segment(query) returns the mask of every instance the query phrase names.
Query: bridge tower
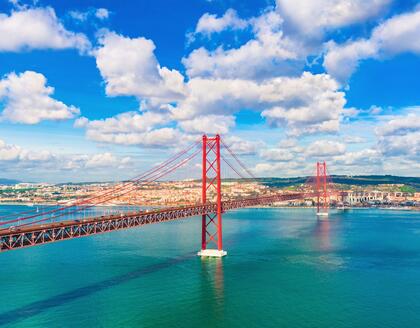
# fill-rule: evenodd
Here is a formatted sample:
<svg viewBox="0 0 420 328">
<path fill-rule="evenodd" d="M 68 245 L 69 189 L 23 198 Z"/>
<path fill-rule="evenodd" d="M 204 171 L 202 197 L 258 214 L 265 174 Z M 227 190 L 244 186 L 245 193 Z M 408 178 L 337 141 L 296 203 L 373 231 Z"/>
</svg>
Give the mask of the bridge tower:
<svg viewBox="0 0 420 328">
<path fill-rule="evenodd" d="M 202 140 L 202 203 L 204 204 L 209 201 L 214 202 L 214 199 L 209 199 L 209 197 L 215 198 L 216 208 L 216 212 L 202 215 L 202 234 L 201 249 L 198 253 L 199 256 L 222 257 L 228 254 L 223 250 L 222 237 L 222 211 L 221 178 L 221 169 L 220 140 L 220 136 L 210 137 L 203 135 Z M 210 243 L 216 246 L 216 249 L 206 248 Z"/>
<path fill-rule="evenodd" d="M 316 174 L 317 173 L 316 177 L 316 181 L 315 188 L 316 186 L 317 207 L 317 216 L 328 216 L 329 198 L 327 188 L 327 170 L 325 161 L 321 163 L 317 162 Z"/>
</svg>

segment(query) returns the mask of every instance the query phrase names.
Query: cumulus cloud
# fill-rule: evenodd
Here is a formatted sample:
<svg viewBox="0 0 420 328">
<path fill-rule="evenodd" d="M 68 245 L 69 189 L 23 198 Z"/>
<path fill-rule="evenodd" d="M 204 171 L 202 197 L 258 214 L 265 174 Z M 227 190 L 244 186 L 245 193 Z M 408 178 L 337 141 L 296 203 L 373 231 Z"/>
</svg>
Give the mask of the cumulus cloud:
<svg viewBox="0 0 420 328">
<path fill-rule="evenodd" d="M 387 8 L 391 0 L 277 0 L 275 9 L 268 7 L 261 15 L 244 20 L 237 17 L 236 11 L 228 10 L 220 19 L 215 15 L 206 14 L 201 17 L 197 25 L 196 32 L 206 33 L 219 32 L 228 28 L 239 29 L 250 25 L 253 35 L 249 41 L 237 48 L 227 48 L 220 46 L 214 50 L 208 50 L 203 47 L 193 50 L 183 61 L 189 77 L 245 78 L 250 79 L 260 79 L 282 75 L 294 75 L 303 69 L 308 55 L 319 52 L 322 41 L 326 31 L 364 21 L 381 13 Z"/>
<path fill-rule="evenodd" d="M 245 155 L 255 155 L 261 148 L 265 147 L 265 143 L 263 141 L 259 140 L 247 140 L 234 135 L 224 135 L 226 136 L 222 136 L 224 141 L 229 148 L 236 154 Z"/>
<path fill-rule="evenodd" d="M 416 107 L 414 111 L 402 117 L 398 116 L 393 117 L 386 123 L 375 130 L 378 136 L 378 147 L 385 156 L 403 156 L 409 159 L 420 159 L 420 107 Z"/>
<path fill-rule="evenodd" d="M 121 165 L 121 163 L 125 164 L 129 162 L 131 158 L 127 157 L 126 157 L 122 159 L 118 159 L 117 157 L 112 154 L 108 152 L 104 152 L 106 153 L 102 153 L 96 154 L 91 157 L 85 162 L 84 166 L 87 168 L 98 168 L 102 167 L 119 166 Z"/>
<path fill-rule="evenodd" d="M 118 116 L 108 118 L 101 120 L 96 120 L 90 121 L 86 118 L 82 117 L 75 121 L 75 127 L 86 127 L 93 130 L 99 130 L 103 133 L 113 133 L 136 132 L 141 132 L 150 131 L 154 127 L 168 122 L 168 116 L 162 113 L 150 112 L 146 112 L 142 114 L 138 112 L 127 112 L 116 115 Z"/>
<path fill-rule="evenodd" d="M 331 42 L 329 44 L 327 53 L 324 60 L 324 66 L 331 75 L 341 81 L 346 81 L 356 68 L 361 60 L 369 58 L 384 58 L 404 52 L 420 53 L 420 44 L 418 41 L 420 38 L 420 8 L 414 11 L 395 16 L 383 22 L 372 31 L 370 38 L 351 41 L 341 45 Z"/>
<path fill-rule="evenodd" d="M 152 147 L 156 146 L 161 147 L 170 146 L 177 142 L 180 138 L 181 132 L 177 129 L 166 127 L 162 127 L 163 124 L 168 123 L 168 118 L 167 113 L 145 112 L 146 113 L 130 112 L 126 112 L 113 117 L 102 120 L 96 120 L 90 121 L 86 118 L 81 118 L 75 121 L 75 127 L 86 128 L 86 135 L 88 139 L 100 142 L 127 145 L 139 145 L 147 147 Z"/>
<path fill-rule="evenodd" d="M 0 13 L 0 33 L 3 37 L 0 40 L 0 51 L 20 51 L 28 49 L 63 49 L 74 48 L 84 52 L 90 49 L 90 42 L 84 34 L 72 32 L 66 29 L 56 16 L 54 9 L 48 7 L 46 8 L 40 8 L 24 9 L 16 11 L 12 11 L 10 15 Z"/>
<path fill-rule="evenodd" d="M 333 28 L 337 28 L 364 21 L 383 12 L 392 0 L 277 0 L 277 9 L 285 18 L 289 22 L 302 34 L 306 36 L 319 37 L 324 32 Z"/>
<path fill-rule="evenodd" d="M 228 9 L 223 16 L 217 18 L 217 15 L 213 14 L 206 13 L 202 16 L 200 18 L 195 29 L 195 33 L 199 33 L 209 35 L 213 33 L 217 33 L 227 29 L 238 30 L 246 28 L 248 26 L 248 22 L 238 17 L 237 12 L 233 9 Z"/>
<path fill-rule="evenodd" d="M 348 152 L 344 154 L 338 155 L 333 157 L 333 161 L 334 165 L 357 166 L 362 167 L 368 165 L 372 165 L 381 166 L 383 158 L 381 153 L 377 149 L 369 148 L 367 149 L 363 149 L 358 151 Z"/>
<path fill-rule="evenodd" d="M 363 143 L 367 141 L 365 138 L 358 136 L 352 136 L 348 135 L 343 137 L 344 142 L 348 144 L 354 144 Z"/>
<path fill-rule="evenodd" d="M 247 42 L 239 48 L 225 49 L 221 46 L 214 51 L 210 51 L 202 47 L 194 50 L 188 56 L 183 59 L 189 77 L 237 78 L 258 79 L 280 75 L 289 75 L 295 73 L 303 67 L 304 63 L 304 48 L 302 44 L 285 36 L 282 30 L 283 20 L 279 14 L 274 11 L 269 11 L 258 17 L 250 20 L 255 37 Z"/>
<path fill-rule="evenodd" d="M 6 144 L 3 140 L 0 139 L 0 161 L 13 161 L 19 159 L 21 154 L 22 150 L 19 146 Z"/>
<path fill-rule="evenodd" d="M 310 175 L 313 174 L 313 167 L 312 163 L 308 163 L 297 161 L 291 161 L 287 162 L 260 163 L 259 163 L 254 166 L 253 171 L 257 176 L 277 177 L 294 176 Z"/>
<path fill-rule="evenodd" d="M 407 156 L 407 158 L 420 159 L 420 131 L 419 131 L 407 134 L 395 136 L 391 138 L 387 137 L 381 137 L 379 140 L 379 146 L 384 155 L 391 156 Z"/>
<path fill-rule="evenodd" d="M 295 158 L 295 154 L 291 151 L 287 149 L 263 149 L 260 154 L 260 156 L 264 159 L 271 161 L 277 161 L 281 162 L 286 161 L 290 161 Z"/>
<path fill-rule="evenodd" d="M 344 93 L 338 91 L 339 87 L 337 83 L 327 75 L 323 74 L 313 75 L 305 71 L 300 78 L 289 78 L 281 79 L 271 86 L 271 90 L 267 95 L 267 99 L 274 100 L 278 97 L 283 97 L 272 107 L 263 111 L 261 116 L 265 117 L 269 124 L 276 127 L 283 126 L 287 128 L 287 134 L 293 136 L 297 136 L 305 134 L 322 133 L 333 133 L 338 131 L 340 115 L 346 102 L 344 97 Z M 283 92 L 275 92 L 277 88 Z"/>
<path fill-rule="evenodd" d="M 57 171 L 64 170 L 72 170 L 106 168 L 124 168 L 130 166 L 132 161 L 131 157 L 118 157 L 113 154 L 108 152 L 102 153 L 98 153 L 89 155 L 85 154 L 59 154 L 53 153 L 47 150 L 30 150 L 14 144 L 8 144 L 3 140 L 0 139 L 0 166 L 4 166 L 8 170 L 19 169 L 45 169 Z"/>
<path fill-rule="evenodd" d="M 99 19 L 103 20 L 108 18 L 110 13 L 109 12 L 106 8 L 97 8 L 95 12 L 95 16 Z"/>
<path fill-rule="evenodd" d="M 345 144 L 339 142 L 328 140 L 317 140 L 306 147 L 306 152 L 305 152 L 307 156 L 318 157 L 325 157 L 341 155 L 345 153 L 346 149 L 346 148 Z"/>
<path fill-rule="evenodd" d="M 109 11 L 105 8 L 92 8 L 86 11 L 80 11 L 74 10 L 69 12 L 70 17 L 79 22 L 84 22 L 88 20 L 89 18 L 94 17 L 100 20 L 104 20 L 108 18 L 109 16 Z"/>
<path fill-rule="evenodd" d="M 337 132 L 341 113 L 345 104 L 344 93 L 340 92 L 338 84 L 326 74 L 312 74 L 307 72 L 295 77 L 280 76 L 272 66 L 280 67 L 283 59 L 296 59 L 296 53 L 300 48 L 290 40 L 284 37 L 281 29 L 283 21 L 276 11 L 270 10 L 257 17 L 248 20 L 256 37 L 239 49 L 231 49 L 236 53 L 222 65 L 216 68 L 212 67 L 210 75 L 189 72 L 189 61 L 192 57 L 184 58 L 190 79 L 184 83 L 184 77 L 177 71 L 161 66 L 154 53 L 155 47 L 153 41 L 143 38 L 128 38 L 109 31 L 103 32 L 99 39 L 99 47 L 93 51 L 100 72 L 105 82 L 107 95 L 114 96 L 124 95 L 137 97 L 140 102 L 140 109 L 144 112 L 168 112 L 167 121 L 161 124 L 156 131 L 153 123 L 142 117 L 143 122 L 138 124 L 150 127 L 146 130 L 131 129 L 127 126 L 119 131 L 107 132 L 104 124 L 96 122 L 87 124 L 85 119 L 79 120 L 76 125 L 86 124 L 87 135 L 90 139 L 105 142 L 145 145 L 149 144 L 150 135 L 157 136 L 164 143 L 180 133 L 226 133 L 235 125 L 234 114 L 246 108 L 260 112 L 271 126 L 286 128 L 290 135 L 298 136 L 304 134 Z M 204 59 L 202 63 L 204 67 L 211 67 L 211 60 Z M 198 48 L 197 52 L 208 50 Z M 286 66 L 293 67 L 289 61 Z M 115 119 L 121 121 L 123 116 Z M 256 64 L 254 73 L 252 66 Z M 227 17 L 232 17 L 229 11 Z"/>
<path fill-rule="evenodd" d="M 377 133 L 382 136 L 387 136 L 404 135 L 409 133 L 416 132 L 420 130 L 420 115 L 414 112 L 408 114 L 405 116 L 396 116 L 392 118 L 384 125 L 377 128 Z M 418 112 L 420 112 L 420 107 L 414 109 Z"/>
<path fill-rule="evenodd" d="M 196 78 L 189 81 L 187 85 L 188 91 L 186 98 L 179 102 L 178 106 L 172 110 L 175 119 L 181 120 L 187 120 L 193 117 L 204 115 L 231 115 L 245 108 L 261 111 L 264 118 L 274 127 L 286 127 L 289 135 L 298 135 L 321 132 L 334 132 L 338 130 L 340 114 L 345 103 L 344 93 L 338 91 L 339 87 L 337 83 L 327 75 L 323 74 L 314 75 L 305 71 L 300 77 L 281 77 L 265 80 L 260 83 L 251 80 L 203 79 Z"/>
<path fill-rule="evenodd" d="M 288 138 L 290 139 L 282 139 L 278 144 L 279 147 L 285 149 L 289 149 L 297 147 L 298 143 L 297 139 L 292 139 Z"/>
<path fill-rule="evenodd" d="M 229 129 L 235 125 L 235 116 L 213 115 L 207 115 L 205 116 L 199 116 L 189 120 L 180 121 L 179 126 L 185 131 L 191 133 L 200 133 L 219 134 L 223 134 L 228 133 Z"/>
<path fill-rule="evenodd" d="M 184 94 L 184 77 L 177 71 L 160 66 L 154 54 L 155 46 L 153 41 L 142 37 L 136 38 L 128 38 L 109 31 L 103 34 L 99 39 L 100 46 L 94 52 L 97 66 L 106 84 L 106 92 L 109 96 L 132 95 L 143 99 L 147 99 L 153 104 L 157 104 L 179 100 Z"/>
<path fill-rule="evenodd" d="M 47 86 L 47 81 L 44 75 L 31 71 L 27 71 L 19 74 L 10 73 L 0 80 L 0 105 L 3 104 L 3 109 L 0 118 L 8 120 L 13 122 L 27 124 L 36 124 L 43 120 L 63 120 L 70 119 L 80 114 L 79 109 L 73 106 L 68 106 L 62 102 L 50 97 L 54 92 L 54 88 Z"/>
<path fill-rule="evenodd" d="M 169 147 L 179 143 L 182 138 L 182 134 L 177 129 L 166 127 L 164 128 L 159 128 L 149 131 L 134 133 L 136 132 L 112 133 L 104 133 L 100 130 L 96 129 L 87 129 L 86 135 L 88 139 L 100 142 L 127 145 L 137 145 L 147 147 Z"/>
<path fill-rule="evenodd" d="M 258 80 L 237 78 L 233 79 L 223 78 L 208 78 L 194 77 L 184 84 L 182 75 L 176 71 L 172 71 L 166 68 L 161 68 L 154 54 L 154 45 L 152 41 L 143 38 L 131 39 L 107 31 L 101 41 L 102 45 L 95 52 L 98 67 L 106 83 L 106 91 L 108 95 L 133 95 L 139 98 L 142 110 L 147 113 L 158 112 L 155 116 L 151 114 L 120 116 L 106 120 L 86 123 L 86 119 L 77 120 L 76 126 L 86 125 L 88 137 L 93 140 L 123 144 L 150 145 L 150 136 L 158 136 L 164 145 L 172 138 L 180 135 L 180 130 L 163 125 L 173 122 L 186 133 L 228 133 L 235 123 L 234 114 L 246 108 L 260 112 L 270 125 L 287 129 L 288 134 L 296 136 L 315 133 L 330 133 L 338 131 L 340 115 L 345 104 L 344 93 L 339 91 L 339 86 L 328 74 L 313 74 L 306 72 L 297 77 L 275 77 Z M 110 125 L 115 126 L 122 125 L 120 130 L 110 132 L 106 130 Z M 159 118 L 159 130 L 154 131 L 155 125 L 151 117 Z M 125 120 L 135 122 L 135 127 L 123 123 Z M 149 128 L 139 130 L 140 125 Z"/>
<path fill-rule="evenodd" d="M 0 161 L 7 162 L 12 162 L 10 161 L 16 162 L 29 163 L 29 162 L 33 163 L 46 162 L 52 161 L 56 159 L 56 155 L 55 155 L 50 152 L 46 150 L 34 151 L 23 148 L 17 145 L 12 144 L 8 144 L 3 140 L 0 139 Z"/>
<path fill-rule="evenodd" d="M 133 160 L 129 157 L 120 158 L 109 152 L 104 153 L 99 153 L 90 155 L 84 154 L 77 154 L 70 156 L 60 157 L 60 169 L 69 171 L 68 170 L 72 171 L 83 170 L 101 169 L 112 168 L 125 168 L 130 166 Z"/>
</svg>

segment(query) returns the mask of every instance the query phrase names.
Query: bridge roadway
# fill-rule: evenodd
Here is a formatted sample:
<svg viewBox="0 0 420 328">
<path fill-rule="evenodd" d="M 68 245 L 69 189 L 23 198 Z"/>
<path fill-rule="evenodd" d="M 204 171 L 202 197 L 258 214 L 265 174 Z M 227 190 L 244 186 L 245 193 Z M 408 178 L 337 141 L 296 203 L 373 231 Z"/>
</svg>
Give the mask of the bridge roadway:
<svg viewBox="0 0 420 328">
<path fill-rule="evenodd" d="M 195 216 L 199 216 L 216 212 L 216 203 L 208 203 L 182 207 L 177 207 L 153 211 L 144 211 L 127 213 L 76 220 L 68 220 L 52 223 L 31 225 L 23 227 L 5 228 L 0 230 L 0 252 L 39 245 L 49 243 L 119 230 L 132 228 L 148 224 L 177 220 Z M 222 201 L 222 208 L 223 212 L 233 209 L 263 205 L 268 205 L 277 202 L 313 197 L 315 194 L 299 193 L 289 193 L 253 198 L 245 198 L 236 200 Z"/>
</svg>

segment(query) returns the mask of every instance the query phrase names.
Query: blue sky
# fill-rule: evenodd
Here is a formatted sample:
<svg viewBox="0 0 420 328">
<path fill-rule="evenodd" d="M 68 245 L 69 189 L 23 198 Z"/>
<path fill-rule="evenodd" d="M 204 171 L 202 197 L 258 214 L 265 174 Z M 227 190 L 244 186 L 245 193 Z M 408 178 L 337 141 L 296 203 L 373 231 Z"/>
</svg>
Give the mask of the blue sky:
<svg viewBox="0 0 420 328">
<path fill-rule="evenodd" d="M 420 152 L 420 7 L 418 1 L 366 0 L 295 0 L 227 1 L 215 0 L 118 2 L 114 1 L 0 1 L 0 177 L 49 182 L 124 179 L 145 168 L 204 133 L 220 133 L 241 155 L 257 176 L 291 176 L 311 174 L 316 160 L 326 160 L 333 174 L 394 174 L 418 176 Z"/>
</svg>

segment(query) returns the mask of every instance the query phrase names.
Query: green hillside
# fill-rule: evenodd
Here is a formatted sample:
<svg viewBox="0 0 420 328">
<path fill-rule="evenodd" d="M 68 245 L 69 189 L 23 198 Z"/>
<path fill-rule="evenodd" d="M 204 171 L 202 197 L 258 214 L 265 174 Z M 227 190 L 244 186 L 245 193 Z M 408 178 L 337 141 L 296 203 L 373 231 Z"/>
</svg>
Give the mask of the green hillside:
<svg viewBox="0 0 420 328">
<path fill-rule="evenodd" d="M 368 185 L 395 184 L 404 184 L 408 188 L 410 188 L 405 191 L 414 191 L 412 190 L 420 191 L 420 177 L 405 177 L 386 175 L 371 175 L 355 176 L 333 175 L 331 177 L 332 181 L 339 184 L 350 185 L 355 185 L 359 186 Z M 299 184 L 303 183 L 307 181 L 308 177 L 296 177 L 292 178 L 263 178 L 257 179 L 262 183 L 268 186 L 282 188 Z"/>
</svg>

